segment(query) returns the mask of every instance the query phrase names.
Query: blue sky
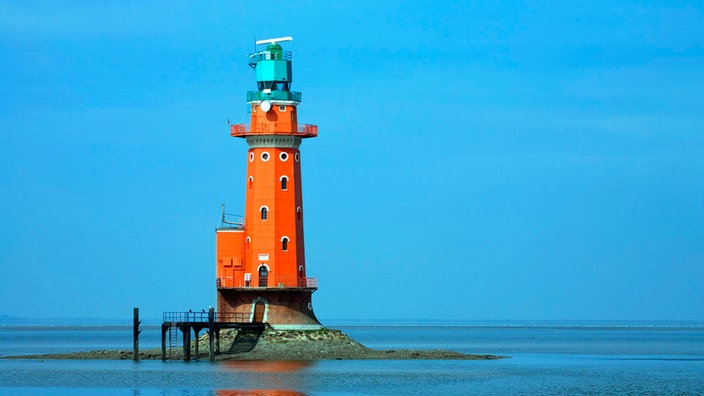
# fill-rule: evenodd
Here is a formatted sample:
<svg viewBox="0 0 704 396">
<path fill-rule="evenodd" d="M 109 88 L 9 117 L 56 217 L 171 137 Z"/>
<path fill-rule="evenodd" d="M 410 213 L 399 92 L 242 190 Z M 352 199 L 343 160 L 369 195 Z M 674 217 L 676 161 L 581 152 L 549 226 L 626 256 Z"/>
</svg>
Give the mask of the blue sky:
<svg viewBox="0 0 704 396">
<path fill-rule="evenodd" d="M 0 1 L 0 314 L 27 317 L 130 317 L 132 307 L 140 306 L 144 317 L 159 318 L 162 311 L 197 309 L 214 304 L 214 231 L 223 201 L 231 213 L 243 212 L 247 144 L 229 136 L 227 122 L 246 122 L 245 92 L 255 89 L 254 74 L 245 62 L 257 39 L 293 35 L 294 89 L 303 93 L 298 121 L 319 125 L 319 137 L 301 145 L 308 274 L 320 278 L 313 304 L 320 319 L 627 319 L 704 320 L 704 97 L 704 4 L 695 1 L 495 2 L 171 2 Z"/>
</svg>

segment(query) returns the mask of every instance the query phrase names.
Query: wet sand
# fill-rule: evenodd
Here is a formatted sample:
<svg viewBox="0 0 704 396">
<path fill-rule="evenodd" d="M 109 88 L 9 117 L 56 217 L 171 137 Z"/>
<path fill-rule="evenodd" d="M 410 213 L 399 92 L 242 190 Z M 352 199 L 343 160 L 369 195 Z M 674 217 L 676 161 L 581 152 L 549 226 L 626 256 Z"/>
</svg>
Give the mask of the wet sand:
<svg viewBox="0 0 704 396">
<path fill-rule="evenodd" d="M 444 350 L 379 350 L 367 348 L 340 331 L 327 329 L 306 331 L 300 330 L 277 331 L 269 328 L 260 333 L 231 330 L 222 330 L 220 338 L 220 353 L 215 353 L 215 360 L 257 360 L 266 361 L 285 360 L 296 361 L 319 360 L 490 360 L 503 358 L 501 356 L 468 354 Z M 133 351 L 117 350 L 97 350 L 92 351 L 56 354 L 29 355 L 3 358 L 75 360 L 133 360 Z M 208 360 L 208 336 L 204 335 L 199 338 L 198 347 L 199 353 L 195 354 L 195 344 L 191 348 L 191 360 Z M 163 357 L 160 348 L 139 351 L 139 360 L 159 360 Z M 183 359 L 183 347 L 167 348 L 166 359 L 177 360 Z"/>
</svg>

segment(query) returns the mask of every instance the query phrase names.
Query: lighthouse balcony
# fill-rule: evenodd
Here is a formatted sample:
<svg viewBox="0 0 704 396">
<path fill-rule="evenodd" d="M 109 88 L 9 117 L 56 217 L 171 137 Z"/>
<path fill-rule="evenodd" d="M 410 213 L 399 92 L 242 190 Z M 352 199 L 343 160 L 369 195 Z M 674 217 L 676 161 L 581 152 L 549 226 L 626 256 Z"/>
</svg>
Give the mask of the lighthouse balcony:
<svg viewBox="0 0 704 396">
<path fill-rule="evenodd" d="M 249 64 L 252 68 L 256 67 L 258 62 L 268 60 L 283 60 L 290 61 L 292 58 L 292 51 L 282 50 L 281 51 L 280 46 L 278 50 L 274 50 L 260 51 L 249 55 Z"/>
<path fill-rule="evenodd" d="M 220 277 L 216 279 L 216 287 L 220 289 L 223 288 L 284 288 L 318 288 L 318 279 L 309 277 L 282 276 L 278 277 L 269 276 L 264 278 L 258 277 L 248 277 L 246 273 L 243 279 L 235 279 L 232 277 Z"/>
<path fill-rule="evenodd" d="M 278 130 L 276 121 L 273 123 L 266 123 L 257 126 L 256 130 L 252 131 L 246 124 L 230 124 L 230 134 L 234 137 L 243 137 L 255 135 L 287 135 L 296 136 L 304 138 L 317 137 L 318 133 L 318 126 L 309 124 L 299 125 L 295 130 L 287 131 L 282 131 Z"/>
<path fill-rule="evenodd" d="M 300 103 L 302 96 L 301 92 L 290 91 L 274 90 L 269 91 L 271 92 L 255 91 L 251 91 L 247 92 L 247 102 L 249 103 L 253 102 L 270 101 L 282 101 Z"/>
</svg>

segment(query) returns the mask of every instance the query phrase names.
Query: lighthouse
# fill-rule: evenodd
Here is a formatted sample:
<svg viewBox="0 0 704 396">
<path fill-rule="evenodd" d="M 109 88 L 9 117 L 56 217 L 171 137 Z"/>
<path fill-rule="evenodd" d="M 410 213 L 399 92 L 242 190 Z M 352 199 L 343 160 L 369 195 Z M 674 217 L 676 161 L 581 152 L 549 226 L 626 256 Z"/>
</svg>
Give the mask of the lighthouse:
<svg viewBox="0 0 704 396">
<path fill-rule="evenodd" d="M 304 139 L 317 137 L 317 125 L 298 124 L 297 109 L 301 101 L 301 92 L 292 91 L 292 53 L 282 48 L 280 43 L 292 40 L 291 36 L 257 41 L 258 51 L 249 55 L 249 66 L 255 70 L 257 91 L 247 91 L 247 102 L 250 115 L 250 124 L 230 124 L 230 136 L 244 139 L 248 146 L 246 160 L 245 199 L 244 217 L 229 218 L 223 207 L 222 220 L 216 231 L 216 273 L 217 309 L 220 314 L 233 314 L 245 321 L 256 323 L 266 323 L 277 329 L 315 329 L 322 328 L 313 311 L 312 295 L 317 289 L 317 280 L 307 276 L 304 243 L 304 212 L 301 177 L 301 160 L 300 145 Z"/>
</svg>

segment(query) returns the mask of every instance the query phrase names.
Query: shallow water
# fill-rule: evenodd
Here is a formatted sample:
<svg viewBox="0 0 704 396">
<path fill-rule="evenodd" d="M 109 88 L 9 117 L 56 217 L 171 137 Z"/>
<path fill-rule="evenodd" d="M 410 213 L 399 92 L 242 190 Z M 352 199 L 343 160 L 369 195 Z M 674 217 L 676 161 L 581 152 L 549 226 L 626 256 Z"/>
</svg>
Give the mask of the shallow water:
<svg viewBox="0 0 704 396">
<path fill-rule="evenodd" d="M 670 323 L 598 324 L 477 324 L 449 326 L 390 323 L 384 326 L 340 324 L 336 326 L 366 345 L 376 348 L 450 349 L 463 352 L 504 354 L 512 358 L 495 361 L 329 361 L 307 362 L 248 362 L 74 361 L 0 360 L 0 394 L 58 394 L 170 395 L 309 394 L 470 394 L 704 394 L 704 327 L 698 324 L 674 325 Z M 0 327 L 0 355 L 117 348 L 130 349 L 132 344 L 130 326 L 34 327 Z M 140 342 L 143 348 L 159 346 L 159 327 L 144 327 Z"/>
</svg>

